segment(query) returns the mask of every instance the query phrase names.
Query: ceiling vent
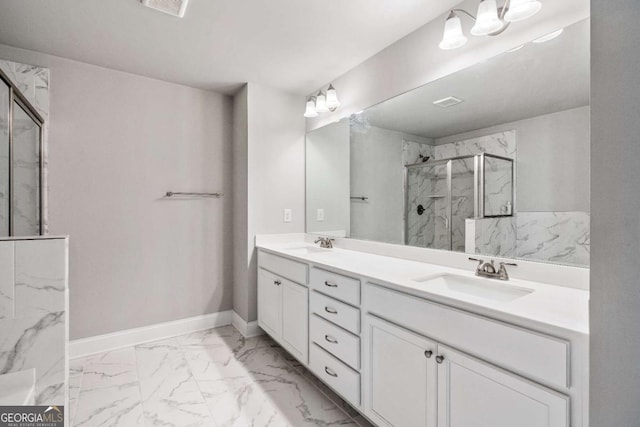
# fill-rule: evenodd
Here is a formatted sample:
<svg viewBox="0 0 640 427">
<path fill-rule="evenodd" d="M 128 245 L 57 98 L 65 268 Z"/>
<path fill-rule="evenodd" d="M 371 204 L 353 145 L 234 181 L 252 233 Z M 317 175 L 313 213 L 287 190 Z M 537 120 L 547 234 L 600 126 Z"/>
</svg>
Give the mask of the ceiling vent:
<svg viewBox="0 0 640 427">
<path fill-rule="evenodd" d="M 144 6 L 178 17 L 182 18 L 184 16 L 189 0 L 141 0 L 141 2 Z"/>
<path fill-rule="evenodd" d="M 453 106 L 461 103 L 464 100 L 451 96 L 448 97 L 444 98 L 433 102 L 434 105 L 444 108 L 452 107 Z"/>
</svg>

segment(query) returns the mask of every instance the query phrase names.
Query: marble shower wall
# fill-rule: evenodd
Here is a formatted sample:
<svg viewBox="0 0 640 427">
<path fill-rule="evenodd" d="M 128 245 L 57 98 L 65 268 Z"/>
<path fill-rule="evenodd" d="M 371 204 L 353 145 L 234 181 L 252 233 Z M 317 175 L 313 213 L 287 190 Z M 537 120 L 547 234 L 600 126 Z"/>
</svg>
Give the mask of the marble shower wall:
<svg viewBox="0 0 640 427">
<path fill-rule="evenodd" d="M 467 242 L 466 251 L 472 253 L 505 257 L 514 257 L 581 266 L 588 266 L 590 261 L 590 214 L 585 212 L 518 212 L 514 218 L 489 218 L 476 220 L 472 219 L 467 220 Z"/>
<path fill-rule="evenodd" d="M 68 240 L 64 238 L 40 238 L 31 240 L 0 240 L 0 375 L 34 369 L 36 382 L 35 387 L 35 402 L 39 405 L 65 405 L 66 395 L 68 324 L 67 318 L 68 308 Z"/>
<path fill-rule="evenodd" d="M 47 234 L 48 230 L 47 207 L 47 190 L 48 186 L 47 173 L 47 149 L 49 106 L 49 69 L 0 59 L 0 68 L 34 107 L 43 118 L 45 122 L 44 128 L 43 153 L 43 205 L 41 211 L 43 216 L 42 220 L 43 226 L 42 234 Z M 34 178 L 37 173 L 37 163 L 30 161 L 20 161 L 17 169 L 18 173 L 14 175 L 14 188 L 32 197 L 22 198 L 23 202 L 18 204 L 18 210 L 15 216 L 19 219 L 17 232 L 24 230 L 39 230 L 39 225 L 34 219 L 33 212 L 37 210 L 39 201 L 33 195 L 37 193 L 37 182 Z M 28 137 L 30 131 L 28 127 L 23 126 L 22 136 Z M 0 191 L 0 205 L 5 192 Z M 37 234 L 32 232 L 25 231 L 26 234 Z M 0 209 L 0 215 L 2 215 L 2 209 Z M 4 219 L 0 217 L 0 223 Z"/>
</svg>

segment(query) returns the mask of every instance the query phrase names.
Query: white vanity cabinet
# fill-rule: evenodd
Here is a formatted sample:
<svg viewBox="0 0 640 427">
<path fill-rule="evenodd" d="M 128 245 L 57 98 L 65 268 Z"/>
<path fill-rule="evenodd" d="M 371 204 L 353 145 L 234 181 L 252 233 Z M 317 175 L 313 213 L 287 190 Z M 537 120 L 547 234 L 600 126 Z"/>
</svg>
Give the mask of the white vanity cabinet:
<svg viewBox="0 0 640 427">
<path fill-rule="evenodd" d="M 309 344 L 308 339 L 308 323 L 309 319 L 308 300 L 308 288 L 304 285 L 296 283 L 283 276 L 295 277 L 302 280 L 306 285 L 306 265 L 270 254 L 261 254 L 259 256 L 258 287 L 258 322 L 259 326 L 301 362 L 307 365 Z M 269 271 L 263 267 L 272 269 L 277 271 Z"/>
</svg>

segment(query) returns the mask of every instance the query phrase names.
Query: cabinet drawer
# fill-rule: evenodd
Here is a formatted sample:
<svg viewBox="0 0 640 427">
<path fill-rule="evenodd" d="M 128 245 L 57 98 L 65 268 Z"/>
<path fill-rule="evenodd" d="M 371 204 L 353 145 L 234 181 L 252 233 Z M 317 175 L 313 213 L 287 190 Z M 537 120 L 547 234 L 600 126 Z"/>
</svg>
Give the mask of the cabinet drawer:
<svg viewBox="0 0 640 427">
<path fill-rule="evenodd" d="M 540 382 L 565 388 L 570 387 L 569 372 L 570 343 L 564 340 L 432 302 L 369 283 L 364 288 L 363 305 L 367 311 L 385 319 L 453 347 L 503 368 Z"/>
<path fill-rule="evenodd" d="M 310 332 L 311 340 L 347 364 L 356 369 L 360 369 L 360 341 L 358 337 L 321 318 L 316 315 L 312 315 L 310 319 Z"/>
<path fill-rule="evenodd" d="M 329 297 L 314 291 L 311 294 L 310 304 L 311 312 L 316 314 L 342 327 L 355 334 L 359 334 L 360 330 L 360 310 Z"/>
<path fill-rule="evenodd" d="M 360 407 L 360 377 L 359 373 L 353 370 L 315 344 L 312 344 L 310 351 L 310 367 L 311 371 L 348 401 L 357 407 Z"/>
<path fill-rule="evenodd" d="M 325 294 L 353 305 L 360 305 L 360 281 L 346 276 L 313 267 L 310 274 L 310 283 L 313 288 Z"/>
<path fill-rule="evenodd" d="M 259 267 L 300 284 L 307 284 L 308 265 L 269 253 L 263 251 L 259 251 L 258 258 Z"/>
</svg>

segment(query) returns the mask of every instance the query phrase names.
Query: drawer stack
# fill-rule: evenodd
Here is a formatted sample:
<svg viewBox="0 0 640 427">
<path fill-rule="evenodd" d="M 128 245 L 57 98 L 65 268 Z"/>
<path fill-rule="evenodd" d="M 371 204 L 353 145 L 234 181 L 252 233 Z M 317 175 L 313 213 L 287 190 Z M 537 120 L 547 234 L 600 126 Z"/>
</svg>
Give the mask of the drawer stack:
<svg viewBox="0 0 640 427">
<path fill-rule="evenodd" d="M 361 406 L 360 390 L 361 349 L 360 336 L 360 298 L 360 281 L 340 274 L 313 267 L 310 272 L 310 320 L 309 328 L 310 350 L 309 361 L 311 371 L 334 389 L 355 406 Z"/>
</svg>

